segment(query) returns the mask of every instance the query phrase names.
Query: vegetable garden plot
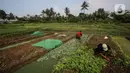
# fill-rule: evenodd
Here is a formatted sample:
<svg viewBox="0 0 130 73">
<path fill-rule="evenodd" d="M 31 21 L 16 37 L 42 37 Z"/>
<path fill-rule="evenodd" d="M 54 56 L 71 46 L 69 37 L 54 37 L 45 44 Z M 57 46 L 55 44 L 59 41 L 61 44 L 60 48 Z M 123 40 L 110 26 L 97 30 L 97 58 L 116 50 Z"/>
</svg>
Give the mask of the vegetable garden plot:
<svg viewBox="0 0 130 73">
<path fill-rule="evenodd" d="M 22 62 L 24 66 L 24 62 L 26 62 L 27 60 L 28 64 L 30 60 L 33 59 L 33 58 L 34 57 L 29 54 L 34 53 L 35 54 L 34 59 L 35 57 L 38 58 L 42 53 L 42 56 L 45 52 L 45 50 L 44 49 L 40 50 L 36 47 L 32 47 L 31 45 L 35 43 L 48 38 L 52 38 L 56 36 L 52 35 L 48 35 L 50 36 L 46 36 L 42 38 L 40 38 L 37 40 L 30 42 L 26 44 L 21 45 L 7 49 L 3 50 L 0 51 L 0 57 L 1 59 L 0 60 L 2 64 L 0 66 L 2 70 L 0 70 L 2 72 L 7 71 L 11 72 L 9 71 L 13 70 L 13 68 L 16 69 L 15 67 L 17 66 L 18 67 L 19 66 L 20 68 L 20 64 L 19 64 L 20 62 L 22 66 Z M 38 51 L 37 53 L 35 50 L 35 49 Z"/>
<path fill-rule="evenodd" d="M 2 38 L 1 36 L 0 41 L 0 48 L 13 44 L 18 43 L 25 41 L 26 41 L 37 38 L 42 37 L 44 36 L 41 36 L 35 36 L 27 35 L 24 35 L 20 36 L 10 37 Z M 45 36 L 48 35 L 53 34 L 51 33 L 46 33 L 43 35 Z"/>
<path fill-rule="evenodd" d="M 69 40 L 69 37 L 65 39 L 62 41 L 67 42 L 57 48 L 49 52 L 43 56 L 38 59 L 37 60 L 37 61 L 32 62 L 32 63 L 25 66 L 13 73 L 51 73 L 54 65 L 55 65 L 60 58 L 65 57 L 71 55 L 73 51 L 74 51 L 79 47 L 80 47 L 81 44 L 82 46 L 81 42 L 79 42 L 75 39 L 70 38 Z M 81 38 L 83 44 L 84 43 L 85 43 L 88 38 L 88 35 L 83 35 L 82 40 Z M 70 40 L 71 39 L 73 40 Z"/>
<path fill-rule="evenodd" d="M 106 66 L 102 71 L 102 73 L 129 73 L 130 71 L 130 66 L 129 68 L 130 64 L 129 61 L 127 59 L 120 50 L 120 48 L 116 45 L 118 44 L 114 44 L 116 43 L 111 39 L 113 38 L 109 37 L 109 40 L 104 40 L 104 36 L 97 36 L 95 35 L 89 40 L 88 45 L 88 46 L 92 48 L 96 48 L 96 46 L 100 43 L 106 43 L 111 47 L 114 52 L 115 50 L 115 53 L 111 53 L 114 55 L 111 57 L 109 57 L 111 61 L 111 63 Z"/>
<path fill-rule="evenodd" d="M 29 63 L 30 63 L 38 58 L 42 55 L 44 55 L 47 51 L 38 47 L 34 47 L 31 45 L 42 40 L 48 39 L 49 38 L 53 38 L 53 39 L 57 38 L 58 39 L 56 36 L 58 35 L 48 35 L 50 36 L 46 36 L 42 38 L 40 38 L 36 40 L 30 42 L 26 44 L 21 45 L 14 47 L 13 47 L 9 49 L 7 49 L 0 51 L 0 59 L 1 57 L 0 62 L 1 60 L 0 64 L 1 63 L 0 65 L 1 69 L 0 68 L 0 73 L 5 73 L 9 72 L 10 73 L 23 66 Z M 68 37 L 64 38 L 65 39 Z M 61 40 L 63 40 L 62 38 Z"/>
<path fill-rule="evenodd" d="M 106 61 L 103 59 L 99 57 L 97 57 L 93 55 L 94 53 L 92 49 L 88 49 L 86 46 L 82 46 L 80 47 L 75 51 L 71 53 L 73 54 L 67 57 L 62 58 L 54 67 L 53 73 L 100 73 L 103 67 L 106 66 Z"/>
<path fill-rule="evenodd" d="M 82 42 L 77 41 L 79 40 L 73 39 L 67 42 L 66 40 L 67 43 L 66 43 L 59 47 L 51 51 L 44 56 L 38 59 L 37 61 L 40 62 L 44 61 L 50 58 L 53 58 L 58 60 L 60 58 L 71 55 L 73 53 L 70 53 L 74 51 L 86 42 L 86 40 L 88 40 L 89 35 L 83 35 L 83 37 L 81 39 Z"/>
</svg>

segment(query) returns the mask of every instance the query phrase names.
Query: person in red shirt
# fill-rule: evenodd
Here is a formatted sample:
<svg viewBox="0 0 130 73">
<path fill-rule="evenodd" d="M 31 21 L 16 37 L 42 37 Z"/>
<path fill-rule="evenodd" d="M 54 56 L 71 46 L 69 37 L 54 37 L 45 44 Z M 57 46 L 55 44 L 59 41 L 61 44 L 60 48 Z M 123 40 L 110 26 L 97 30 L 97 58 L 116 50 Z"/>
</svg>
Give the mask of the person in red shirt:
<svg viewBox="0 0 130 73">
<path fill-rule="evenodd" d="M 76 39 L 79 39 L 80 40 L 82 36 L 82 31 L 80 31 L 76 33 Z"/>
</svg>

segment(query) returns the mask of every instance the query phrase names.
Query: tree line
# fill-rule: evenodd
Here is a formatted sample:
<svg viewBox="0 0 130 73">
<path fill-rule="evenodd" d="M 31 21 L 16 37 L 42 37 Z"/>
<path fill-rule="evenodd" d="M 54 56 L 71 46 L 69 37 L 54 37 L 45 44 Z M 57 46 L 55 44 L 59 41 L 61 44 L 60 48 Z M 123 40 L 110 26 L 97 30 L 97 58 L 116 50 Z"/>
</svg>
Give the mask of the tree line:
<svg viewBox="0 0 130 73">
<path fill-rule="evenodd" d="M 81 6 L 81 10 L 82 12 L 78 14 L 80 15 L 76 16 L 72 14 L 70 9 L 67 7 L 65 7 L 64 11 L 66 15 L 64 15 L 66 16 L 62 15 L 54 10 L 54 8 L 50 7 L 52 8 L 49 8 L 42 10 L 41 14 L 39 15 L 32 16 L 28 14 L 27 16 L 22 17 L 18 18 L 18 17 L 16 18 L 20 21 L 27 22 L 41 22 L 45 23 L 52 22 L 60 22 L 58 23 L 63 22 L 61 23 L 66 22 L 75 22 L 73 23 L 82 22 L 100 22 L 109 23 L 114 22 L 118 21 L 116 22 L 130 23 L 130 11 L 126 10 L 126 13 L 123 15 L 116 15 L 115 12 L 111 12 L 111 13 L 106 11 L 102 8 L 100 8 L 94 12 L 90 14 L 86 14 L 87 9 L 88 10 L 89 5 L 85 0 Z M 11 13 L 8 15 L 11 15 L 7 18 L 5 11 L 1 10 L 0 11 L 0 18 L 4 19 L 8 18 L 6 19 L 13 19 L 14 17 L 15 16 Z"/>
<path fill-rule="evenodd" d="M 5 11 L 0 9 L 0 19 L 6 19 L 11 20 L 12 19 L 13 20 L 14 19 L 18 17 L 13 15 L 15 14 L 11 13 L 7 14 Z"/>
</svg>

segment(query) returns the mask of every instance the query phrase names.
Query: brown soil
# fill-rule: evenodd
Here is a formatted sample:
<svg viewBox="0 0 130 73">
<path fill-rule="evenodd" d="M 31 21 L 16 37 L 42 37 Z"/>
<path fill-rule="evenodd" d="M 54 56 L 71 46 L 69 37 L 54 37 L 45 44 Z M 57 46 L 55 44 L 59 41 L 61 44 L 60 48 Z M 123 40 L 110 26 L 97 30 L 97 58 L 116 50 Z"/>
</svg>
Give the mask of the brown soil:
<svg viewBox="0 0 130 73">
<path fill-rule="evenodd" d="M 102 73 L 130 73 L 130 67 L 126 66 L 119 65 L 113 64 L 108 64 L 102 71 Z"/>
<path fill-rule="evenodd" d="M 28 35 L 24 35 L 22 36 L 8 37 L 4 38 L 0 37 L 0 48 L 13 44 L 18 43 L 25 41 L 27 41 L 35 38 L 44 37 L 42 36 L 34 36 Z M 46 33 L 44 36 L 51 34 L 52 33 Z"/>
<path fill-rule="evenodd" d="M 77 73 L 74 71 L 70 70 L 69 71 L 65 71 L 62 73 Z"/>
<path fill-rule="evenodd" d="M 87 44 L 89 45 L 87 46 L 93 48 L 98 47 L 96 46 L 100 43 L 108 43 L 109 41 L 110 40 L 106 40 L 102 39 L 105 37 L 103 36 L 94 36 L 90 38 Z"/>
<path fill-rule="evenodd" d="M 16 47 L 11 48 L 4 50 L 0 51 L 0 73 L 11 73 L 25 65 L 32 62 L 37 59 L 41 56 L 45 54 L 46 52 L 47 54 L 47 51 L 43 49 L 42 49 L 39 47 L 33 47 L 32 44 L 36 43 L 42 40 L 49 39 L 47 38 L 59 39 L 63 41 L 64 42 L 65 42 L 73 38 L 72 36 L 63 37 L 61 38 L 57 37 L 57 35 L 50 35 L 46 36 L 42 38 L 40 38 L 34 41 L 21 45 L 20 45 Z"/>
<path fill-rule="evenodd" d="M 130 41 L 130 36 L 126 36 L 128 37 L 125 37 L 126 39 Z"/>
<path fill-rule="evenodd" d="M 87 43 L 90 48 L 96 48 L 98 44 L 103 43 L 104 43 L 108 44 L 111 48 L 112 49 L 116 51 L 115 56 L 113 56 L 109 57 L 111 61 L 112 62 L 108 64 L 102 71 L 102 73 L 130 73 L 130 67 L 120 65 L 111 63 L 114 62 L 112 60 L 119 58 L 124 59 L 124 57 L 118 46 L 112 41 L 111 37 L 109 37 L 109 40 L 104 40 L 104 36 L 99 36 L 95 35 L 91 38 L 90 39 L 88 43 Z"/>
</svg>

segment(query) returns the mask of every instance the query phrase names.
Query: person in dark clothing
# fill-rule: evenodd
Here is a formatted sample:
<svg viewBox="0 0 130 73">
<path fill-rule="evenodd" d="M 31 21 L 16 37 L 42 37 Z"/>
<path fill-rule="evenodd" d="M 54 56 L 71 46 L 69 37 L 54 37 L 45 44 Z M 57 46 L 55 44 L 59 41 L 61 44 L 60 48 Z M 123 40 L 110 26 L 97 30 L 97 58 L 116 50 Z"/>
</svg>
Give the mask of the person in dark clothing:
<svg viewBox="0 0 130 73">
<path fill-rule="evenodd" d="M 99 43 L 96 49 L 94 49 L 94 54 L 96 55 L 100 55 L 106 59 L 107 61 L 111 60 L 105 56 L 109 53 L 110 48 L 109 45 L 100 43 L 100 45 Z"/>
<path fill-rule="evenodd" d="M 76 39 L 79 39 L 80 40 L 82 36 L 82 31 L 80 31 L 76 33 Z"/>
<path fill-rule="evenodd" d="M 98 54 L 104 52 L 109 52 L 107 51 L 111 49 L 110 48 L 109 45 L 103 44 L 99 43 L 101 44 L 98 44 L 97 48 L 95 50 L 95 54 Z"/>
</svg>

